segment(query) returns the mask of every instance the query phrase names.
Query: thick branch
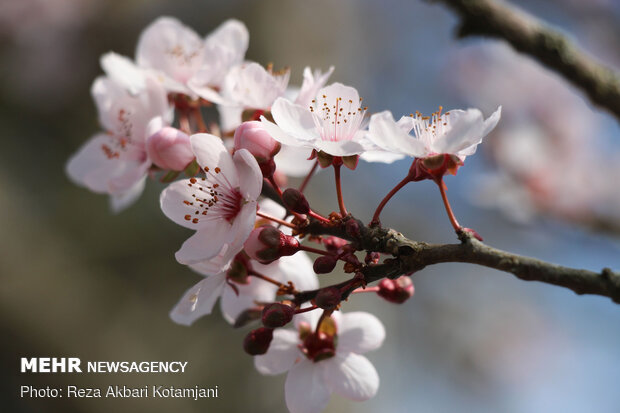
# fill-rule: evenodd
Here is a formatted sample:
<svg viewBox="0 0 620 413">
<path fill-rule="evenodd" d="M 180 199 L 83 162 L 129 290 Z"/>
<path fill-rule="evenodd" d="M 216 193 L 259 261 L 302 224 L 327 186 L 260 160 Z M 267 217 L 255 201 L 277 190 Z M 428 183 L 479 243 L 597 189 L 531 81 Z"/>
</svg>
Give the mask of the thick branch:
<svg viewBox="0 0 620 413">
<path fill-rule="evenodd" d="M 598 273 L 591 271 L 566 267 L 527 257 L 521 256 L 490 247 L 465 233 L 461 235 L 461 244 L 434 245 L 410 240 L 394 230 L 377 227 L 366 227 L 359 220 L 360 236 L 355 239 L 337 226 L 326 230 L 317 224 L 312 224 L 307 228 L 307 232 L 316 235 L 328 233 L 353 241 L 359 249 L 390 254 L 395 258 L 386 259 L 382 264 L 366 267 L 362 270 L 368 283 L 387 277 L 392 278 L 418 271 L 429 265 L 448 262 L 462 262 L 480 265 L 511 273 L 521 279 L 528 281 L 537 281 L 564 287 L 578 294 L 591 294 L 609 297 L 616 303 L 620 303 L 620 274 L 607 268 Z"/>
<path fill-rule="evenodd" d="M 571 83 L 584 91 L 593 103 L 608 110 L 620 120 L 620 77 L 617 72 L 597 62 L 576 47 L 557 31 L 551 29 L 534 17 L 499 0 L 436 0 L 444 3 L 457 12 L 461 18 L 461 24 L 458 30 L 458 37 L 477 35 L 496 37 L 504 39 L 518 51 L 530 55 L 551 69 L 561 74 Z"/>
</svg>

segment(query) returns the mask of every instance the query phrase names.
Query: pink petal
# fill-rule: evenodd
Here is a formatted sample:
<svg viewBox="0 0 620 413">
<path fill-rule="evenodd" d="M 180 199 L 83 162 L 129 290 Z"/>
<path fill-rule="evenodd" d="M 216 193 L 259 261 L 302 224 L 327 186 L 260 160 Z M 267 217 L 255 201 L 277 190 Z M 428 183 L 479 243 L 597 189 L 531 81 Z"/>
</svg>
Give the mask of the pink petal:
<svg viewBox="0 0 620 413">
<path fill-rule="evenodd" d="M 231 156 L 220 138 L 214 135 L 204 133 L 200 133 L 190 136 L 190 142 L 198 163 L 203 168 L 209 167 L 210 174 L 216 174 L 215 170 L 216 166 L 220 168 L 220 172 L 228 181 L 233 188 L 239 186 L 237 172 Z"/>
<path fill-rule="evenodd" d="M 247 309 L 257 306 L 257 302 L 274 302 L 277 288 L 276 286 L 265 281 L 251 277 L 248 284 L 236 284 L 239 295 L 230 287 L 224 289 L 220 303 L 223 316 L 228 323 L 233 324 L 241 312 Z"/>
<path fill-rule="evenodd" d="M 239 179 L 239 188 L 242 195 L 247 199 L 256 200 L 262 191 L 263 175 L 254 156 L 246 149 L 240 149 L 235 152 L 233 159 Z"/>
<path fill-rule="evenodd" d="M 271 110 L 274 120 L 277 125 L 284 133 L 269 128 L 272 124 L 262 118 L 260 119 L 266 123 L 265 128 L 271 133 L 273 138 L 283 143 L 295 146 L 299 146 L 307 142 L 319 138 L 319 134 L 315 131 L 315 124 L 311 113 L 308 107 L 304 107 L 293 103 L 283 98 L 277 98 L 273 104 Z"/>
</svg>

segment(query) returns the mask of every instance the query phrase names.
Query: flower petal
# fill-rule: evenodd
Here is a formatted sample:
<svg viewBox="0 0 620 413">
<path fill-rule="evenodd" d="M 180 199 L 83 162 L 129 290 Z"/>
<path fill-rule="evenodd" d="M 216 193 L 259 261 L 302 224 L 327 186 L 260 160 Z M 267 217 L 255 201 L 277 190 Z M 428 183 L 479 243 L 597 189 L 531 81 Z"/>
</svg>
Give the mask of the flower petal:
<svg viewBox="0 0 620 413">
<path fill-rule="evenodd" d="M 276 286 L 265 281 L 250 276 L 249 284 L 235 284 L 238 291 L 238 296 L 231 286 L 224 289 L 220 303 L 221 308 L 224 319 L 231 324 L 233 324 L 241 312 L 247 309 L 257 306 L 256 302 L 274 302 L 277 289 Z"/>
<path fill-rule="evenodd" d="M 256 200 L 262 191 L 263 175 L 254 156 L 247 149 L 240 149 L 235 152 L 233 159 L 239 179 L 239 188 L 241 193 L 244 198 L 249 199 Z"/>
<path fill-rule="evenodd" d="M 375 368 L 366 357 L 351 353 L 342 355 L 337 353 L 335 357 L 325 361 L 325 371 L 324 378 L 329 390 L 351 400 L 358 401 L 363 401 L 371 398 L 376 395 L 379 385 L 379 377 Z"/>
<path fill-rule="evenodd" d="M 197 263 L 215 257 L 221 251 L 223 244 L 228 243 L 231 237 L 231 226 L 226 220 L 209 221 L 213 224 L 206 227 L 200 228 L 197 232 L 185 241 L 180 249 L 176 252 L 175 257 L 179 263 L 188 265 Z"/>
<path fill-rule="evenodd" d="M 224 244 L 219 252 L 215 257 L 190 265 L 190 268 L 200 274 L 205 276 L 218 274 L 227 270 L 228 270 L 233 259 L 237 253 L 231 248 L 229 244 Z"/>
<path fill-rule="evenodd" d="M 284 138 L 279 135 L 278 136 L 272 135 L 273 138 L 285 144 L 290 144 L 295 146 L 299 146 L 305 142 L 320 138 L 315 129 L 315 124 L 309 108 L 295 104 L 283 98 L 277 98 L 273 104 L 271 110 L 273 118 L 278 127 L 284 131 L 288 135 L 288 139 L 280 140 Z M 260 119 L 265 122 L 263 118 Z"/>
<path fill-rule="evenodd" d="M 393 117 L 391 111 L 384 111 L 372 115 L 369 124 L 369 128 L 367 136 L 369 140 L 382 149 L 415 157 L 424 157 L 427 153 L 424 145 L 421 141 L 410 135 L 404 129 L 402 121 L 396 122 Z"/>
<path fill-rule="evenodd" d="M 308 147 L 298 147 L 282 144 L 280 150 L 274 158 L 277 166 L 277 170 L 288 176 L 295 177 L 305 177 L 310 171 L 316 160 L 309 159 L 309 158 L 313 150 Z"/>
<path fill-rule="evenodd" d="M 285 383 L 285 396 L 287 407 L 291 413 L 320 413 L 326 406 L 330 397 L 330 392 L 326 385 L 324 377 L 324 366 L 320 363 L 314 363 L 308 360 L 304 360 L 289 370 Z"/>
<path fill-rule="evenodd" d="M 225 285 L 225 273 L 210 276 L 205 278 L 189 289 L 186 292 L 170 313 L 171 319 L 176 323 L 189 326 L 197 319 L 205 315 L 210 314 L 215 303 Z"/>
<path fill-rule="evenodd" d="M 300 251 L 293 255 L 281 257 L 277 262 L 279 263 L 279 272 L 283 275 L 283 279 L 277 279 L 280 281 L 285 283 L 288 281 L 292 281 L 296 288 L 300 291 L 317 289 L 319 285 L 318 279 L 316 274 L 313 270 L 313 262 L 304 251 Z"/>
<path fill-rule="evenodd" d="M 129 189 L 121 193 L 115 194 L 110 195 L 110 207 L 114 213 L 118 213 L 130 206 L 139 198 L 143 191 L 145 187 L 146 181 L 146 175 L 145 175 Z"/>
<path fill-rule="evenodd" d="M 341 313 L 341 319 L 339 324 L 338 337 L 338 346 L 337 350 L 340 352 L 351 352 L 361 354 L 379 348 L 385 338 L 385 330 L 383 325 L 379 319 L 370 313 L 362 312 L 350 312 L 348 313 Z"/>
<path fill-rule="evenodd" d="M 333 156 L 348 156 L 353 155 L 360 154 L 364 152 L 364 147 L 359 143 L 352 140 L 344 141 L 330 141 L 317 139 L 314 143 L 314 147 L 318 150 L 325 152 Z"/>
<path fill-rule="evenodd" d="M 297 360 L 303 356 L 297 347 L 298 343 L 297 333 L 291 330 L 281 329 L 276 329 L 273 334 L 273 338 L 266 354 L 253 357 L 256 369 L 262 374 L 267 375 L 275 375 L 280 374 L 291 369 Z"/>
<path fill-rule="evenodd" d="M 219 167 L 221 172 L 226 178 L 233 188 L 239 185 L 237 172 L 232 157 L 224 145 L 221 139 L 217 136 L 205 133 L 200 133 L 190 136 L 190 142 L 198 164 L 203 168 L 209 167 L 211 173 L 216 173 L 214 168 Z"/>
<path fill-rule="evenodd" d="M 145 76 L 145 72 L 138 67 L 131 59 L 113 52 L 110 52 L 103 55 L 100 59 L 100 64 L 102 68 L 109 77 L 120 84 L 128 90 L 132 95 L 136 95 L 146 88 Z"/>
<path fill-rule="evenodd" d="M 203 59 L 203 41 L 192 29 L 184 25 L 177 19 L 170 17 L 160 17 L 152 23 L 141 33 L 136 50 L 136 59 L 139 66 L 157 70 L 179 83 L 185 84 L 201 66 Z"/>
</svg>

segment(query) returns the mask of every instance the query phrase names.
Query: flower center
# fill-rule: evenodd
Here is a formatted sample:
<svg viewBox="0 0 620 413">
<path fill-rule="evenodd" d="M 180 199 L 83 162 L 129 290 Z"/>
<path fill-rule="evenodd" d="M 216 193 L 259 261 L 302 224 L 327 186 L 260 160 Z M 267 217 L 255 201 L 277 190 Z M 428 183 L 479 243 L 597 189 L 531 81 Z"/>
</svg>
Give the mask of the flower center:
<svg viewBox="0 0 620 413">
<path fill-rule="evenodd" d="M 438 110 L 429 116 L 423 116 L 423 114 L 418 111 L 410 115 L 414 120 L 414 128 L 413 128 L 415 135 L 427 145 L 427 148 L 438 137 L 446 134 L 450 129 L 449 112 L 442 114 L 443 107 L 440 105 Z"/>
<path fill-rule="evenodd" d="M 333 335 L 329 335 L 323 332 L 319 331 L 307 335 L 300 346 L 301 351 L 312 361 L 316 362 L 330 358 L 335 355 L 335 345 L 336 337 Z"/>
<path fill-rule="evenodd" d="M 101 145 L 101 148 L 107 158 L 110 159 L 119 158 L 123 152 L 127 151 L 129 147 L 135 145 L 132 136 L 133 125 L 131 119 L 132 112 L 123 108 L 119 108 L 117 115 L 116 130 L 111 132 L 109 135 L 109 143 Z"/>
<path fill-rule="evenodd" d="M 309 108 L 311 112 L 316 128 L 319 132 L 322 140 L 327 141 L 347 141 L 352 139 L 354 135 L 359 129 L 367 109 L 360 106 L 362 100 L 360 97 L 359 102 L 353 102 L 353 100 L 344 100 L 340 97 L 333 98 L 326 95 L 322 95 L 313 100 Z"/>
<path fill-rule="evenodd" d="M 184 219 L 195 224 L 207 220 L 223 219 L 232 224 L 244 204 L 244 199 L 238 187 L 233 188 L 221 171 L 219 167 L 212 169 L 205 167 L 204 170 L 208 178 L 190 178 L 188 186 L 195 189 L 191 200 L 182 200 L 185 205 L 196 207 L 194 214 L 185 214 Z"/>
</svg>

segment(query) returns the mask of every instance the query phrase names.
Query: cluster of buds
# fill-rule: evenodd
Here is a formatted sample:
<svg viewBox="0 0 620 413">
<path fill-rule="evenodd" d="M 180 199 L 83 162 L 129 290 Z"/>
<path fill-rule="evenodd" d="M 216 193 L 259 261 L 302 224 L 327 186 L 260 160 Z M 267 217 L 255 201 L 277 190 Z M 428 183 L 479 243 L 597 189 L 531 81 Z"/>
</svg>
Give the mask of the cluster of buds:
<svg viewBox="0 0 620 413">
<path fill-rule="evenodd" d="M 377 318 L 365 312 L 343 313 L 344 302 L 356 293 L 373 292 L 389 302 L 401 304 L 414 294 L 411 276 L 380 280 L 376 275 L 383 255 L 391 251 L 367 234 L 380 224 L 379 216 L 391 197 L 409 182 L 431 179 L 438 184 L 449 219 L 457 232 L 467 231 L 457 223 L 445 193 L 444 174 L 454 174 L 499 119 L 500 109 L 485 120 L 479 110 L 437 112 L 428 117 L 418 114 L 395 121 L 390 112 L 374 113 L 367 122 L 367 110 L 355 88 L 338 83 L 326 84 L 333 68 L 324 73 L 305 68 L 303 84 L 297 91 L 287 90 L 290 73 L 243 60 L 250 37 L 243 23 L 231 19 L 203 38 L 174 18 L 160 18 L 144 30 L 139 40 L 135 61 L 112 53 L 101 59 L 106 75 L 96 79 L 92 89 L 103 131 L 86 143 L 68 163 L 68 175 L 77 183 L 110 196 L 117 211 L 130 205 L 142 193 L 146 177 L 156 177 L 167 185 L 159 198 L 163 213 L 177 224 L 195 231 L 176 253 L 176 259 L 205 278 L 188 290 L 171 313 L 173 321 L 188 325 L 211 312 L 218 298 L 225 319 L 236 327 L 261 323 L 247 334 L 242 345 L 262 374 L 288 373 L 285 399 L 290 411 L 320 412 L 333 392 L 354 400 L 367 400 L 375 395 L 380 384 L 376 370 L 362 354 L 380 347 L 386 333 Z M 389 163 L 405 156 L 414 156 L 408 175 L 383 198 L 368 226 L 354 217 L 344 203 L 341 166 L 356 170 L 360 161 Z M 338 210 L 320 214 L 303 192 L 316 172 L 332 169 Z M 217 106 L 220 123 L 207 125 L 203 114 Z M 343 282 L 329 284 L 327 275 L 339 270 L 350 277 Z M 305 177 L 299 187 L 286 187 L 287 177 Z M 318 273 L 328 285 L 319 288 Z"/>
</svg>

